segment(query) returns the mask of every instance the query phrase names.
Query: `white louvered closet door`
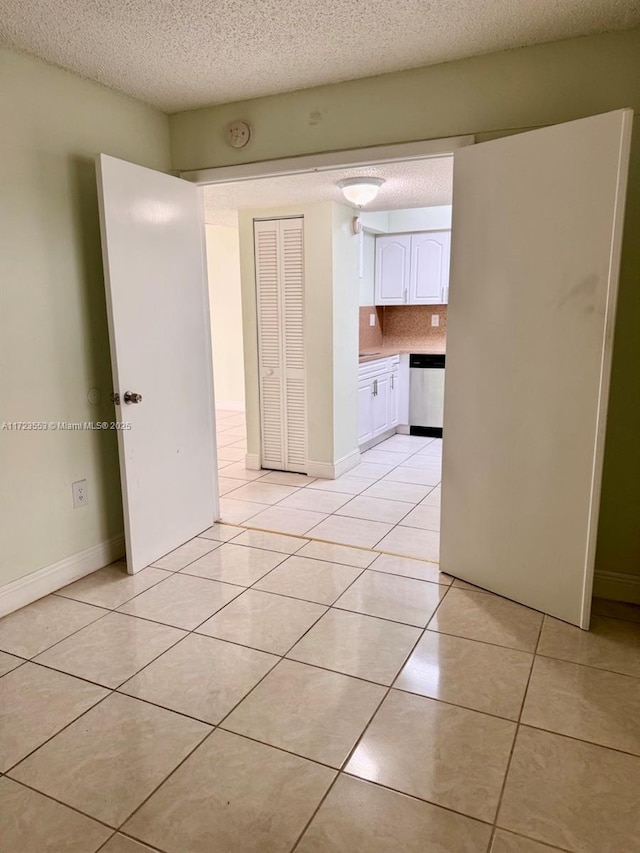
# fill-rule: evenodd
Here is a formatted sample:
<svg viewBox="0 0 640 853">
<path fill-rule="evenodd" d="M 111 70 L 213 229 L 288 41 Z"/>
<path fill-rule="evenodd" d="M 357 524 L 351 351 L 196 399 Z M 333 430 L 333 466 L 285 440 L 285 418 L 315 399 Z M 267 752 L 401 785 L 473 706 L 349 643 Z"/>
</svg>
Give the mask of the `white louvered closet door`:
<svg viewBox="0 0 640 853">
<path fill-rule="evenodd" d="M 304 373 L 304 280 L 303 218 L 294 218 L 254 222 L 258 319 L 262 467 L 305 473 L 307 462 L 305 378 Z"/>
</svg>

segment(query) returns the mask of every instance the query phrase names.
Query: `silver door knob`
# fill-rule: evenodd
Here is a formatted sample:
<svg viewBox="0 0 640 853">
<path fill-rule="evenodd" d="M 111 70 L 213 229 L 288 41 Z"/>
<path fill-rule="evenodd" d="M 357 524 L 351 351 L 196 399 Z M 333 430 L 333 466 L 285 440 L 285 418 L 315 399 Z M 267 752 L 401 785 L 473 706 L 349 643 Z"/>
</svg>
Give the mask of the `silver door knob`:
<svg viewBox="0 0 640 853">
<path fill-rule="evenodd" d="M 124 400 L 125 404 L 139 404 L 142 400 L 142 395 L 134 392 L 126 391 L 124 395 Z"/>
</svg>

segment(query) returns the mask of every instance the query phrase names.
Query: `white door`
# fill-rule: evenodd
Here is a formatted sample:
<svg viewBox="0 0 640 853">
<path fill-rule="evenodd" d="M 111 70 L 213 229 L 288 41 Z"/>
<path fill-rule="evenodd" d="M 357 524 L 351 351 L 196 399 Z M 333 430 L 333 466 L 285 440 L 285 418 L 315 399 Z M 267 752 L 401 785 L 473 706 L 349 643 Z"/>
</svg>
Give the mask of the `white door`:
<svg viewBox="0 0 640 853">
<path fill-rule="evenodd" d="M 452 284 L 448 314 L 447 377 L 445 393 L 440 570 L 587 629 L 589 624 L 612 344 L 632 118 L 632 110 L 622 110 L 465 148 L 455 153 L 453 205 Z"/>
<path fill-rule="evenodd" d="M 120 397 L 115 418 L 125 428 L 117 430 L 122 488 L 128 572 L 138 571 L 210 526 L 219 517 L 209 314 L 200 190 L 191 183 L 100 154 L 96 163 L 114 390 Z M 127 392 L 143 396 L 139 404 L 125 404 Z"/>
<path fill-rule="evenodd" d="M 389 427 L 396 426 L 399 422 L 399 380 L 398 371 L 396 370 L 390 374 L 389 403 Z"/>
<path fill-rule="evenodd" d="M 261 414 L 261 467 L 305 473 L 307 465 L 307 434 L 306 421 L 304 275 L 303 218 L 280 219 L 254 222 Z"/>
<path fill-rule="evenodd" d="M 409 295 L 409 304 L 441 304 L 445 302 L 448 286 L 450 251 L 450 231 L 413 234 L 411 240 L 411 265 Z"/>
<path fill-rule="evenodd" d="M 376 237 L 375 275 L 375 305 L 391 305 L 408 303 L 411 236 L 407 235 L 393 235 Z"/>
</svg>

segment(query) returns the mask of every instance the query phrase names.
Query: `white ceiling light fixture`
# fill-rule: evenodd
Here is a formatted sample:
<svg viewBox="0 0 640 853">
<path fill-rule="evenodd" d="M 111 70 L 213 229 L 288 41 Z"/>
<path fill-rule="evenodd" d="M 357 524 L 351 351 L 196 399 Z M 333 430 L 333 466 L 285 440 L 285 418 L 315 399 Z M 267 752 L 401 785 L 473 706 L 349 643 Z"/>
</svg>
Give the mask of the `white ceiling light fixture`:
<svg viewBox="0 0 640 853">
<path fill-rule="evenodd" d="M 339 181 L 338 185 L 342 191 L 346 200 L 358 207 L 361 208 L 375 199 L 381 187 L 385 182 L 382 178 L 364 177 L 352 178 Z"/>
</svg>

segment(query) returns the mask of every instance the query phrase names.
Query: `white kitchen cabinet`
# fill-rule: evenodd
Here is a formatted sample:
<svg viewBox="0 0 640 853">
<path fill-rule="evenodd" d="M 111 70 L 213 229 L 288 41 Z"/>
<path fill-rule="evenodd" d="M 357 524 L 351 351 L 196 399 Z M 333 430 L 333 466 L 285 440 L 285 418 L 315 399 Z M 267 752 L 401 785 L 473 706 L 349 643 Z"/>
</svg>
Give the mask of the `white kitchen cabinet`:
<svg viewBox="0 0 640 853">
<path fill-rule="evenodd" d="M 390 374 L 386 373 L 373 379 L 373 393 L 372 397 L 373 403 L 372 409 L 373 433 L 374 438 L 386 432 L 390 427 Z"/>
<path fill-rule="evenodd" d="M 361 445 L 373 438 L 373 379 L 366 379 L 359 382 L 358 389 L 358 445 Z"/>
<path fill-rule="evenodd" d="M 394 368 L 390 374 L 389 399 L 389 426 L 394 427 L 398 425 L 399 421 L 399 405 L 400 397 L 399 376 L 399 372 L 397 368 Z"/>
<path fill-rule="evenodd" d="M 375 305 L 400 305 L 408 303 L 411 254 L 411 234 L 387 235 L 376 237 L 375 268 Z"/>
<path fill-rule="evenodd" d="M 375 305 L 410 305 L 445 304 L 448 299 L 450 248 L 451 230 L 395 235 L 384 235 L 376 237 L 375 296 Z"/>
<path fill-rule="evenodd" d="M 448 296 L 450 252 L 450 231 L 440 231 L 415 234 L 411 235 L 411 252 L 409 298 L 409 304 L 443 304 L 447 302 Z"/>
</svg>

